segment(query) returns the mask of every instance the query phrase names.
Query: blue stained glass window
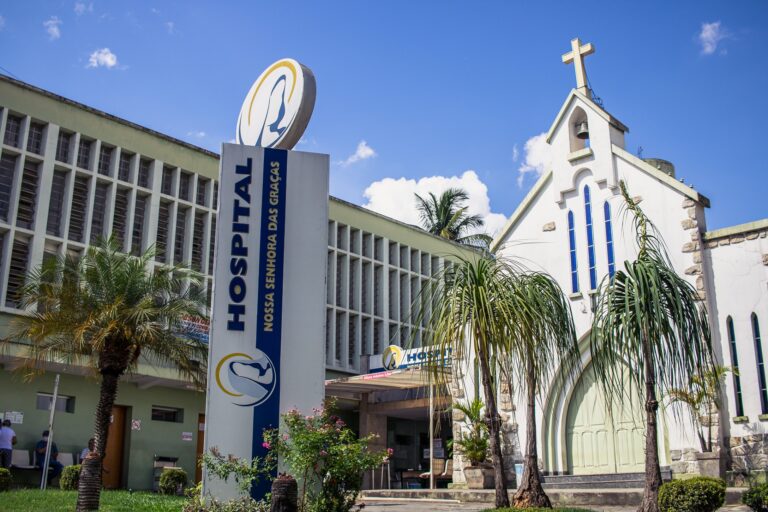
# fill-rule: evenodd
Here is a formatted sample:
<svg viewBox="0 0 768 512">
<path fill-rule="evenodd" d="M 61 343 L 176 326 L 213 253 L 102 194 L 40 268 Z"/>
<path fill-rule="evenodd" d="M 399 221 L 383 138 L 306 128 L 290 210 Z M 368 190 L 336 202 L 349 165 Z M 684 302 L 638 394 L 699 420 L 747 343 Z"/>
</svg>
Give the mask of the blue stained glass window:
<svg viewBox="0 0 768 512">
<path fill-rule="evenodd" d="M 609 276 L 612 278 L 615 272 L 614 246 L 613 241 L 612 226 L 611 211 L 610 204 L 606 201 L 604 204 L 604 212 L 606 235 L 606 243 L 608 262 L 608 268 Z"/>
<path fill-rule="evenodd" d="M 751 319 L 755 348 L 757 367 L 759 388 L 761 403 L 762 414 L 768 414 L 768 387 L 766 383 L 766 378 L 759 326 L 757 315 L 752 312 Z"/>
<path fill-rule="evenodd" d="M 593 230 L 592 213 L 590 191 L 589 187 L 585 186 L 584 191 L 586 222 L 589 265 L 590 288 L 593 290 L 597 288 L 597 281 L 594 242 Z"/>
<path fill-rule="evenodd" d="M 572 293 L 576 293 L 579 292 L 579 288 L 577 268 L 575 233 L 574 220 L 573 211 L 568 211 L 568 227 L 569 241 L 570 261 L 572 288 Z"/>
<path fill-rule="evenodd" d="M 737 351 L 734 328 L 732 319 L 729 315 L 726 320 L 727 335 L 729 343 L 732 369 L 732 375 L 735 393 L 735 408 L 736 416 L 744 416 L 743 406 L 742 392 L 738 368 L 738 358 Z"/>
</svg>

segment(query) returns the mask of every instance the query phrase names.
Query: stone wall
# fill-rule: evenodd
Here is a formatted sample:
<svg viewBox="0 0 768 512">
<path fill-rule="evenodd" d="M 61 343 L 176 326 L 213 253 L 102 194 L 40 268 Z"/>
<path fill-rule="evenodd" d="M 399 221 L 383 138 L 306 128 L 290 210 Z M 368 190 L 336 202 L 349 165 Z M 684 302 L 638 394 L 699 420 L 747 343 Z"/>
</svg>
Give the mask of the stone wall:
<svg viewBox="0 0 768 512">
<path fill-rule="evenodd" d="M 764 479 L 768 470 L 768 433 L 756 433 L 744 436 L 731 436 L 728 440 L 729 451 L 728 466 L 728 484 L 735 486 L 748 486 L 751 476 L 757 480 Z"/>
</svg>

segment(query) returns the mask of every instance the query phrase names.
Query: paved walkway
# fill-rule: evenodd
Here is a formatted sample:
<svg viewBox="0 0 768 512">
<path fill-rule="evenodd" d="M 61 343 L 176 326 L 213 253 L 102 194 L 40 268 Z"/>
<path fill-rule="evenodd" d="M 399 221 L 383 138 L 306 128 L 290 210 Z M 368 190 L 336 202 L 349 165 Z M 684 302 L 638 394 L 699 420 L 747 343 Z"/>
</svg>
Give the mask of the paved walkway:
<svg viewBox="0 0 768 512">
<path fill-rule="evenodd" d="M 490 504 L 470 503 L 449 503 L 432 500 L 421 500 L 399 501 L 386 500 L 366 499 L 363 512 L 456 512 L 460 511 L 465 512 L 477 512 L 488 509 Z M 633 512 L 637 509 L 633 507 L 590 507 L 590 509 L 599 512 Z M 736 512 L 750 512 L 750 509 L 744 506 L 728 506 L 721 509 L 721 511 Z"/>
</svg>

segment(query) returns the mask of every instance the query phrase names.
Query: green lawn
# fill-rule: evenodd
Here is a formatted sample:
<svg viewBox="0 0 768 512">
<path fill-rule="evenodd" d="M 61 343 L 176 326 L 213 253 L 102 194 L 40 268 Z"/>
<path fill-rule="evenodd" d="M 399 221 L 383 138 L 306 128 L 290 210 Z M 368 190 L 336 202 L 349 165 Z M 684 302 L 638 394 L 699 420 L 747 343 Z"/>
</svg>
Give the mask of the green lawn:
<svg viewBox="0 0 768 512">
<path fill-rule="evenodd" d="M 34 512 L 42 511 L 49 512 L 74 512 L 76 501 L 76 491 L 49 490 L 45 491 L 35 490 L 15 490 L 0 493 L 0 509 L 15 512 Z M 143 492 L 113 491 L 102 491 L 101 496 L 101 504 L 100 511 L 121 512 L 140 512 L 144 511 L 161 512 L 180 512 L 184 497 L 167 496 Z"/>
</svg>

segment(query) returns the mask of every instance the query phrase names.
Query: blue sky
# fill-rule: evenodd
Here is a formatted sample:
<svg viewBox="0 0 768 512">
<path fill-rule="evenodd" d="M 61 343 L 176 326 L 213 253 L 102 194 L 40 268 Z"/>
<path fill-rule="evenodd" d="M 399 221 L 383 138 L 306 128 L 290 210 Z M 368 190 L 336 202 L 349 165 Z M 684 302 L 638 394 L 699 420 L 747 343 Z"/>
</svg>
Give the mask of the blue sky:
<svg viewBox="0 0 768 512">
<path fill-rule="evenodd" d="M 217 152 L 220 143 L 232 139 L 240 105 L 253 80 L 273 61 L 290 56 L 310 67 L 317 77 L 318 97 L 313 117 L 299 149 L 331 154 L 331 193 L 358 204 L 371 204 L 386 212 L 410 209 L 413 190 L 421 192 L 450 183 L 466 185 L 472 194 L 472 207 L 495 225 L 510 215 L 535 180 L 535 171 L 520 178 L 521 165 L 538 163 L 536 151 L 526 154 L 526 141 L 547 130 L 574 82 L 573 68 L 559 61 L 574 36 L 595 44 L 597 52 L 586 59 L 590 83 L 608 111 L 630 127 L 627 150 L 674 161 L 678 175 L 713 200 L 708 216 L 710 229 L 767 217 L 768 161 L 765 157 L 768 78 L 768 2 L 413 2 L 288 2 L 32 1 L 0 3 L 0 66 L 19 79 Z"/>
</svg>

